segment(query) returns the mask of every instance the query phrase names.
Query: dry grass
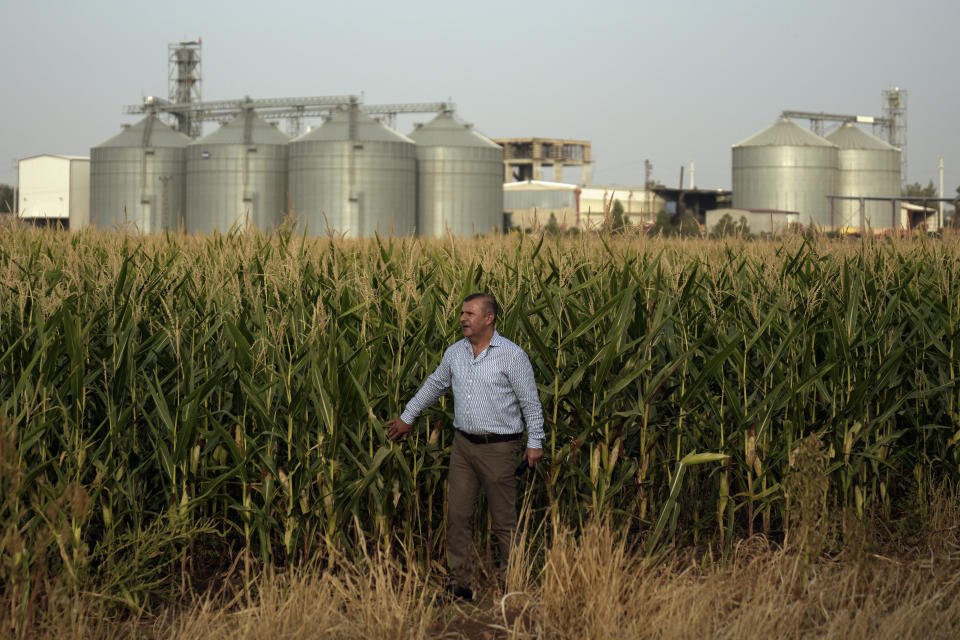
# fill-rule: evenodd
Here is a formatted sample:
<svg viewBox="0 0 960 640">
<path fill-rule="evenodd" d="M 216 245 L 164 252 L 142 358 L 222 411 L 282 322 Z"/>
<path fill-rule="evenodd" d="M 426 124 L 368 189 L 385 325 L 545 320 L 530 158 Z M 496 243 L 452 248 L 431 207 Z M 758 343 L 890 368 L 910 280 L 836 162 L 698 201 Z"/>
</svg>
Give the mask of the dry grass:
<svg viewBox="0 0 960 640">
<path fill-rule="evenodd" d="M 261 576 L 248 590 L 237 584 L 234 595 L 195 596 L 191 606 L 169 608 L 156 617 L 113 620 L 103 617 L 104 603 L 89 594 L 70 596 L 53 592 L 45 602 L 30 637 L 67 639 L 125 637 L 186 640 L 347 638 L 351 639 L 422 638 L 514 639 L 529 638 L 583 639 L 620 638 L 955 638 L 960 625 L 960 558 L 955 517 L 947 534 L 922 544 L 926 554 L 937 545 L 951 550 L 941 555 L 887 557 L 871 553 L 819 559 L 805 570 L 802 553 L 772 547 L 762 537 L 740 542 L 726 566 L 688 551 L 656 563 L 631 550 L 633 546 L 605 525 L 590 525 L 578 536 L 558 534 L 533 571 L 529 562 L 514 563 L 506 595 L 495 586 L 479 590 L 477 605 L 454 604 L 443 599 L 440 578 L 378 554 L 359 564 L 339 560 L 318 568 Z"/>
<path fill-rule="evenodd" d="M 188 611 L 167 613 L 152 628 L 154 636 L 181 640 L 208 638 L 212 640 L 242 638 L 248 639 L 369 638 L 428 638 L 440 611 L 434 590 L 430 589 L 418 571 L 404 569 L 395 561 L 380 555 L 362 564 L 339 563 L 324 570 L 297 571 L 287 575 L 262 578 L 256 588 L 258 595 L 251 603 L 231 607 L 208 597 L 201 599 Z"/>
<path fill-rule="evenodd" d="M 803 580 L 802 557 L 785 551 L 764 549 L 762 543 L 743 545 L 728 566 L 718 569 L 679 559 L 653 567 L 625 552 L 622 542 L 603 529 L 591 529 L 579 542 L 566 541 L 551 549 L 537 608 L 525 630 L 528 635 L 555 638 L 686 638 L 690 637 L 739 638 L 867 638 L 954 637 L 960 621 L 958 557 L 919 561 L 900 561 L 876 557 L 860 561 L 834 562 L 822 561 L 813 566 L 809 579 Z"/>
</svg>

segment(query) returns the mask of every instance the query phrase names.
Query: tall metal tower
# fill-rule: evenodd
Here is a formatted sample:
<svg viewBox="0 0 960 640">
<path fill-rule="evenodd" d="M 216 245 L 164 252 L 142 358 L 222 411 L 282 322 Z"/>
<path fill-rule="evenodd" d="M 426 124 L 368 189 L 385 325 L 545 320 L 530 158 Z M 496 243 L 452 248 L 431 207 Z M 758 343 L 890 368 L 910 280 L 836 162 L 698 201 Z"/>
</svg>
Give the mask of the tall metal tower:
<svg viewBox="0 0 960 640">
<path fill-rule="evenodd" d="M 168 44 L 168 59 L 169 101 L 174 104 L 181 105 L 201 102 L 201 51 L 202 41 L 199 37 L 196 41 L 185 41 Z M 202 133 L 202 121 L 196 117 L 192 109 L 171 112 L 175 120 L 177 130 L 193 138 L 198 138 Z"/>
<path fill-rule="evenodd" d="M 896 87 L 882 91 L 885 120 L 880 129 L 885 133 L 889 143 L 901 149 L 901 177 L 903 185 L 907 183 L 907 90 Z"/>
</svg>

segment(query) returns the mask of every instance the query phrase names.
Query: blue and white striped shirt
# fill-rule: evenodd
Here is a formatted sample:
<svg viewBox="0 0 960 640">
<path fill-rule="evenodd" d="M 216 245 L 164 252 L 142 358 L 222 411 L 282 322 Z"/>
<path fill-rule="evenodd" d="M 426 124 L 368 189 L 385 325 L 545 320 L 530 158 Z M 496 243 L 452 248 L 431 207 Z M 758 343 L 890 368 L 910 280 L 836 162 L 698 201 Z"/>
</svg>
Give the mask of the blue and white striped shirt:
<svg viewBox="0 0 960 640">
<path fill-rule="evenodd" d="M 527 355 L 518 345 L 494 332 L 489 346 L 474 359 L 472 345 L 466 337 L 446 349 L 440 364 L 406 406 L 401 418 L 406 424 L 412 424 L 421 413 L 452 388 L 454 396 L 454 426 L 469 434 L 503 434 L 522 433 L 526 421 L 528 433 L 527 448 L 542 448 L 544 436 L 542 409 L 534 378 L 534 373 Z"/>
</svg>

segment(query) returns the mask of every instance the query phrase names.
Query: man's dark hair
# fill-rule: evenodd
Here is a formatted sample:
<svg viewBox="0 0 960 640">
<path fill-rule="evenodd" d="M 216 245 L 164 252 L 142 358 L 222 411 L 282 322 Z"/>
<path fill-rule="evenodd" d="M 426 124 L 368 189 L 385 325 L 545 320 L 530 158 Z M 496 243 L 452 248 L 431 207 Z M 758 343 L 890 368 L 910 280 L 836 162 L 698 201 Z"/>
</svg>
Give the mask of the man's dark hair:
<svg viewBox="0 0 960 640">
<path fill-rule="evenodd" d="M 485 313 L 491 313 L 494 318 L 494 323 L 496 323 L 499 309 L 498 305 L 494 297 L 488 293 L 476 293 L 468 295 L 464 300 L 464 303 L 474 300 L 481 300 L 484 305 L 484 309 Z"/>
</svg>

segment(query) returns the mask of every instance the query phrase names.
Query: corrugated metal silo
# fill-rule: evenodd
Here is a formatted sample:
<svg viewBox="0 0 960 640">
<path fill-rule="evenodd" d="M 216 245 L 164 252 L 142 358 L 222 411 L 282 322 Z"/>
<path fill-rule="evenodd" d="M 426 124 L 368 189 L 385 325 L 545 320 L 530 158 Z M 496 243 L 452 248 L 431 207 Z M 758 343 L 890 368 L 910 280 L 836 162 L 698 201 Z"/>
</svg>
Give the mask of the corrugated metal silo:
<svg viewBox="0 0 960 640">
<path fill-rule="evenodd" d="M 826 196 L 835 194 L 837 181 L 838 149 L 834 144 L 784 118 L 757 134 L 733 146 L 732 178 L 733 188 L 733 208 L 754 210 L 761 209 L 799 212 L 802 225 L 830 226 L 830 206 Z"/>
<path fill-rule="evenodd" d="M 503 149 L 493 141 L 478 133 L 449 113 L 441 113 L 429 123 L 418 127 L 408 136 L 416 143 L 418 235 L 440 237 L 448 232 L 460 238 L 501 230 L 503 223 Z"/>
<path fill-rule="evenodd" d="M 177 228 L 181 225 L 185 204 L 185 151 L 190 139 L 166 125 L 155 116 L 151 115 L 91 149 L 90 176 L 90 224 L 103 228 L 117 227 L 134 228 L 145 233 Z"/>
<path fill-rule="evenodd" d="M 320 127 L 291 141 L 289 153 L 289 184 L 292 214 L 307 226 L 309 234 L 324 234 L 328 228 L 351 237 L 370 237 L 377 231 L 384 234 L 411 235 L 416 231 L 416 169 L 415 146 L 412 140 L 388 128 L 353 107 L 336 114 Z"/>
<path fill-rule="evenodd" d="M 839 169 L 836 195 L 864 197 L 897 197 L 901 188 L 901 155 L 899 149 L 857 127 L 852 123 L 845 123 L 825 138 L 839 147 Z M 862 218 L 859 201 L 836 200 L 834 205 L 835 227 L 864 228 L 869 225 L 875 227 L 886 227 L 891 225 L 894 216 L 889 202 L 873 201 L 864 201 Z"/>
<path fill-rule="evenodd" d="M 187 193 L 185 223 L 187 230 L 193 232 L 225 232 L 235 225 L 241 228 L 251 225 L 264 231 L 278 226 L 286 209 L 288 136 L 255 114 L 251 108 L 247 110 L 214 132 L 187 146 Z"/>
</svg>

